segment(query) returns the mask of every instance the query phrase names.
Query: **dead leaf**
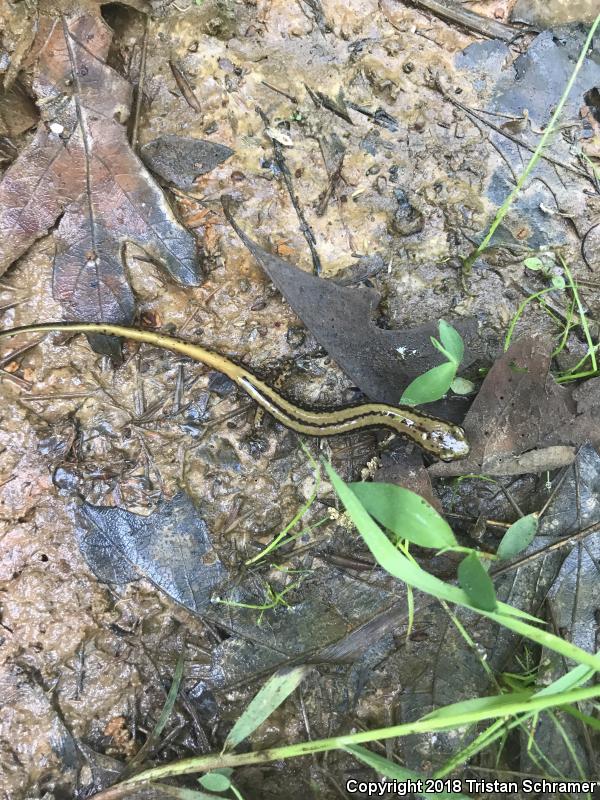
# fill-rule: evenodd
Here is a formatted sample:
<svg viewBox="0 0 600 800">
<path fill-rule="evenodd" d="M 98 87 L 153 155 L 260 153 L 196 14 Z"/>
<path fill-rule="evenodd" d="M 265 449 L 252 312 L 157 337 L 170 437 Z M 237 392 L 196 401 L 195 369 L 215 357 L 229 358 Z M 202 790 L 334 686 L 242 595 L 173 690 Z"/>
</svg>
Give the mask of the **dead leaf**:
<svg viewBox="0 0 600 800">
<path fill-rule="evenodd" d="M 213 590 L 225 579 L 227 573 L 214 551 L 206 523 L 199 515 L 191 500 L 181 492 L 170 501 L 162 500 L 153 514 L 145 517 L 120 508 L 95 506 L 83 501 L 78 516 L 78 538 L 83 555 L 99 580 L 115 583 L 123 583 L 145 577 L 178 603 L 196 613 L 206 611 Z"/>
<path fill-rule="evenodd" d="M 226 217 L 240 238 L 296 313 L 327 352 L 365 394 L 372 400 L 397 404 L 404 388 L 415 377 L 442 361 L 429 338 L 438 335 L 437 321 L 407 330 L 385 330 L 374 323 L 374 316 L 381 296 L 371 288 L 350 288 L 329 280 L 325 280 L 303 271 L 277 256 L 266 251 L 250 239 L 239 227 L 232 216 L 226 198 L 222 198 Z M 452 321 L 465 340 L 466 347 L 463 365 L 468 366 L 482 349 L 482 340 L 477 334 L 477 322 L 472 319 Z M 428 413 L 445 415 L 452 419 L 462 418 L 466 404 L 464 398 L 454 398 L 427 406 Z"/>
<path fill-rule="evenodd" d="M 235 152 L 230 148 L 221 144 L 207 140 L 173 135 L 166 135 L 157 138 L 141 147 L 140 155 L 147 167 L 165 181 L 185 191 L 194 188 L 195 181 L 198 177 L 207 173 L 228 159 Z"/>
<path fill-rule="evenodd" d="M 62 214 L 55 236 L 56 247 L 52 290 L 70 319 L 129 323 L 133 318 L 134 300 L 123 263 L 123 242 L 132 240 L 167 269 L 176 280 L 187 285 L 197 285 L 200 281 L 195 240 L 176 220 L 160 189 L 128 145 L 125 126 L 131 102 L 132 87 L 105 62 L 113 33 L 100 17 L 81 12 L 62 18 L 41 17 L 34 50 L 37 55 L 32 86 L 42 118 L 35 136 L 6 173 L 0 187 L 0 274 L 38 238 L 45 234 Z"/>
<path fill-rule="evenodd" d="M 589 440 L 600 444 L 600 428 L 597 406 L 579 405 L 576 400 L 576 391 L 559 385 L 549 373 L 552 345 L 550 341 L 541 337 L 527 337 L 518 341 L 498 359 L 488 374 L 463 423 L 471 448 L 469 457 L 456 464 L 434 464 L 429 469 L 430 474 L 437 477 L 479 472 L 499 475 L 541 471 L 554 468 L 556 455 L 563 459 L 562 463 L 570 463 L 569 452 L 554 449 L 559 446 L 572 447 Z M 548 449 L 546 462 L 542 451 Z"/>
<path fill-rule="evenodd" d="M 596 652 L 600 644 L 600 632 L 598 612 L 600 608 L 600 532 L 596 530 L 574 545 L 563 562 L 548 595 L 549 616 L 556 633 L 572 643 L 590 652 Z M 587 445 L 580 449 L 575 462 L 561 484 L 541 524 L 539 534 L 554 539 L 559 533 L 561 538 L 600 523 L 600 458 L 593 446 Z M 587 748 L 589 740 L 580 722 L 567 715 L 560 715 L 561 732 L 551 715 L 542 715 L 535 727 L 534 735 L 536 743 L 558 774 L 573 774 L 582 767 L 588 775 L 595 756 Z M 544 648 L 539 661 L 545 665 L 544 684 L 556 679 L 565 673 L 565 661 L 557 654 Z M 532 768 L 532 762 L 528 755 L 530 747 L 522 747 L 521 767 L 524 771 Z M 566 730 L 570 747 L 565 747 L 563 735 Z M 530 733 L 523 731 L 523 736 L 528 737 Z"/>
</svg>

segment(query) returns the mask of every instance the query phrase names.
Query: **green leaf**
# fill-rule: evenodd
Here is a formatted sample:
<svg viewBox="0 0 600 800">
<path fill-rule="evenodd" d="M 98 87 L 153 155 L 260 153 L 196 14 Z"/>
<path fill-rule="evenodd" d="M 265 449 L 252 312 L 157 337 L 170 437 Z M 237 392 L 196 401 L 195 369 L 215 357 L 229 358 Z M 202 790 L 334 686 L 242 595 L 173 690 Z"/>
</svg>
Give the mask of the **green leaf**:
<svg viewBox="0 0 600 800">
<path fill-rule="evenodd" d="M 449 361 L 431 369 L 414 379 L 404 391 L 400 400 L 400 404 L 411 405 L 417 405 L 436 401 L 443 397 L 447 392 L 456 374 L 457 365 L 453 362 Z"/>
<path fill-rule="evenodd" d="M 258 728 L 270 715 L 297 687 L 304 678 L 311 671 L 311 666 L 302 665 L 292 668 L 284 668 L 275 673 L 262 687 L 236 722 L 227 737 L 223 750 L 231 750 Z"/>
<path fill-rule="evenodd" d="M 467 379 L 460 377 L 455 377 L 450 386 L 451 390 L 456 394 L 461 395 L 468 395 L 474 392 L 475 388 L 475 384 L 471 381 Z"/>
<path fill-rule="evenodd" d="M 400 539 L 406 539 L 419 546 L 437 549 L 456 546 L 458 544 L 452 530 L 446 521 L 427 501 L 417 494 L 405 488 L 393 484 L 360 482 L 348 484 L 364 507 L 372 516 Z"/>
<path fill-rule="evenodd" d="M 520 702 L 527 703 L 533 695 L 533 691 L 527 691 L 523 692 L 512 692 L 494 696 L 477 697 L 453 703 L 435 710 L 421 718 L 424 719 L 441 719 L 483 710 L 494 710 L 498 709 L 501 711 L 503 706 L 508 705 L 512 705 Z"/>
<path fill-rule="evenodd" d="M 485 611 L 495 611 L 497 608 L 497 602 L 493 584 L 489 576 L 476 553 L 472 552 L 461 562 L 458 568 L 458 582 L 469 598 L 472 605 Z"/>
<path fill-rule="evenodd" d="M 230 769 L 223 769 L 221 770 L 217 770 L 207 773 L 198 779 L 200 784 L 209 791 L 220 792 L 225 792 L 230 788 L 231 784 L 230 776 L 234 770 Z"/>
<path fill-rule="evenodd" d="M 565 278 L 561 275 L 553 275 L 551 282 L 553 287 L 557 289 L 564 289 L 566 285 Z"/>
<path fill-rule="evenodd" d="M 370 767 L 378 774 L 402 783 L 409 781 L 420 782 L 421 786 L 425 784 L 426 778 L 422 775 L 407 769 L 394 762 L 359 745 L 345 745 L 341 748 Z M 469 800 L 468 796 L 458 793 L 441 791 L 436 793 L 420 792 L 413 792 L 417 796 L 439 800 Z"/>
<path fill-rule="evenodd" d="M 440 341 L 434 337 L 430 337 L 430 341 L 435 348 L 444 355 L 447 360 L 454 363 L 455 360 L 453 354 L 449 351 L 442 345 Z"/>
<path fill-rule="evenodd" d="M 521 518 L 514 523 L 508 528 L 501 541 L 498 548 L 497 553 L 498 558 L 503 559 L 511 559 L 528 547 L 533 540 L 538 530 L 539 519 L 537 513 L 532 513 Z"/>
<path fill-rule="evenodd" d="M 471 608 L 475 608 L 465 591 L 449 584 L 429 573 L 403 555 L 389 539 L 368 513 L 354 493 L 335 471 L 329 462 L 324 461 L 324 467 L 335 490 L 342 501 L 347 512 L 378 564 L 390 574 L 411 586 L 435 597 Z M 538 623 L 542 621 L 528 613 L 512 606 L 500 602 L 495 618 L 506 615 L 505 625 L 510 628 L 520 622 L 516 617 Z M 537 641 L 535 634 L 543 634 L 528 624 L 527 629 L 533 633 L 524 634 Z M 553 640 L 558 638 L 544 632 L 544 646 L 549 635 Z M 523 628 L 519 627 L 518 632 L 523 633 Z"/>
<path fill-rule="evenodd" d="M 546 267 L 543 261 L 539 257 L 535 256 L 536 257 L 530 257 L 525 259 L 523 263 L 526 268 L 533 271 L 537 271 L 544 270 Z"/>
<path fill-rule="evenodd" d="M 441 342 L 444 347 L 451 355 L 452 359 L 458 367 L 462 361 L 464 354 L 464 343 L 462 338 L 458 331 L 453 326 L 442 319 L 439 322 L 439 331 Z"/>
</svg>

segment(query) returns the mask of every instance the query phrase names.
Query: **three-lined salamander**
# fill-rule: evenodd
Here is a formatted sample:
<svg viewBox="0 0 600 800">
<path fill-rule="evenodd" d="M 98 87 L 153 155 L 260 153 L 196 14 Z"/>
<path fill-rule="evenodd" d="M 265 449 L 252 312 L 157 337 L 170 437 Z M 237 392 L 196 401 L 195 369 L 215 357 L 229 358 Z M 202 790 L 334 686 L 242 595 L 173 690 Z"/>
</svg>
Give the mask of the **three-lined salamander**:
<svg viewBox="0 0 600 800">
<path fill-rule="evenodd" d="M 21 333 L 61 331 L 78 333 L 112 335 L 152 345 L 184 355 L 228 376 L 266 411 L 286 427 L 306 435 L 324 437 L 370 428 L 385 427 L 413 441 L 424 450 L 446 462 L 467 456 L 469 449 L 463 429 L 453 423 L 439 419 L 408 406 L 393 406 L 381 403 L 365 403 L 330 411 L 309 410 L 292 403 L 249 371 L 223 356 L 189 342 L 160 333 L 111 324 L 76 322 L 51 322 L 31 325 L 0 331 L 0 339 Z"/>
</svg>

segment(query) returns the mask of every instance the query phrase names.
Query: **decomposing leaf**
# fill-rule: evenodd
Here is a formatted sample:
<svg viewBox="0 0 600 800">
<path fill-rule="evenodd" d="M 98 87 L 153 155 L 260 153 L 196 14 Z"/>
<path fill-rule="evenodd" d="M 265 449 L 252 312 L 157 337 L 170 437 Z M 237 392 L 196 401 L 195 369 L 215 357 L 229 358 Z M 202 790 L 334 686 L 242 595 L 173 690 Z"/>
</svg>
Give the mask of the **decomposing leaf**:
<svg viewBox="0 0 600 800">
<path fill-rule="evenodd" d="M 590 652 L 596 652 L 600 647 L 600 525 L 598 530 L 592 529 L 589 536 L 575 544 L 563 562 L 548 595 L 551 622 L 561 636 Z M 569 470 L 540 525 L 540 537 L 535 541 L 538 545 L 542 536 L 555 538 L 557 532 L 563 537 L 600 523 L 600 456 L 591 445 L 580 448 L 576 461 Z M 564 747 L 563 735 L 552 719 L 543 716 L 535 727 L 535 741 L 548 760 L 560 774 L 576 774 L 577 767 L 571 752 Z M 560 724 L 567 733 L 573 752 L 585 770 L 593 761 L 594 756 L 587 748 L 587 741 L 582 725 L 572 717 L 561 716 Z M 565 663 L 557 654 L 543 650 L 540 661 L 547 666 L 543 681 L 548 682 L 565 673 Z M 531 769 L 531 762 L 527 755 L 529 748 L 523 747 L 522 769 Z"/>
<path fill-rule="evenodd" d="M 404 388 L 411 379 L 423 373 L 441 360 L 430 341 L 431 336 L 437 335 L 437 321 L 408 330 L 384 330 L 376 325 L 373 318 L 380 298 L 375 290 L 368 288 L 355 289 L 322 279 L 296 268 L 288 262 L 266 251 L 250 239 L 238 226 L 228 207 L 227 198 L 223 198 L 225 214 L 238 235 L 298 316 L 335 361 L 367 396 L 376 401 L 397 404 Z M 476 353 L 481 353 L 482 344 L 475 319 L 455 321 L 466 345 L 464 365 L 472 363 Z M 429 405 L 427 411 L 433 414 L 442 413 L 453 419 L 464 413 L 465 403 L 460 397 Z"/>
<path fill-rule="evenodd" d="M 456 67 L 465 71 L 475 90 L 467 104 L 443 90 L 446 101 L 457 106 L 490 143 L 490 161 L 493 171 L 487 182 L 486 192 L 493 211 L 510 192 L 516 178 L 523 171 L 523 153 L 532 154 L 573 72 L 573 67 L 584 44 L 586 33 L 584 27 L 575 25 L 555 30 L 545 30 L 533 40 L 522 54 L 513 59 L 509 46 L 496 41 L 484 47 L 476 41 L 456 57 Z M 494 234 L 493 243 L 536 249 L 546 245 L 574 244 L 573 230 L 584 230 L 589 221 L 590 205 L 586 188 L 589 184 L 589 175 L 578 160 L 576 155 L 587 139 L 587 132 L 580 122 L 582 98 L 600 82 L 600 65 L 596 48 L 590 48 L 565 104 L 558 127 L 563 124 L 577 131 L 570 141 L 564 136 L 552 136 L 531 178 L 522 188 L 514 204 Z M 562 213 L 567 206 L 570 214 L 567 219 Z"/>
<path fill-rule="evenodd" d="M 101 581 L 121 583 L 144 577 L 150 580 L 176 602 L 197 613 L 205 610 L 215 589 L 226 577 L 226 570 L 214 552 L 206 524 L 199 515 L 190 499 L 181 492 L 171 501 L 162 501 L 151 516 L 137 515 L 119 508 L 96 506 L 83 502 L 78 517 L 78 536 L 82 552 L 93 572 Z"/>
<path fill-rule="evenodd" d="M 561 0 L 517 0 L 511 11 L 511 21 L 528 25 L 541 30 L 557 25 L 564 25 L 571 22 L 592 22 L 597 10 L 593 3 L 586 2 L 586 0 L 566 4 Z"/>
<path fill-rule="evenodd" d="M 34 51 L 37 55 L 32 86 L 42 117 L 34 138 L 8 170 L 0 186 L 0 274 L 62 216 L 55 234 L 56 247 L 53 290 L 69 318 L 127 323 L 132 321 L 134 302 L 123 261 L 123 242 L 134 241 L 184 285 L 197 285 L 201 280 L 194 237 L 177 222 L 160 189 L 128 145 L 125 125 L 131 101 L 131 86 L 105 63 L 112 34 L 100 16 L 80 12 L 68 17 L 41 17 Z"/>
<path fill-rule="evenodd" d="M 549 373 L 552 345 L 545 338 L 532 336 L 519 340 L 498 359 L 486 377 L 463 423 L 471 448 L 469 457 L 455 464 L 432 465 L 429 472 L 435 476 L 447 476 L 478 472 L 494 475 L 515 474 L 527 472 L 538 472 L 571 462 L 574 455 L 573 447 L 587 440 L 600 443 L 600 419 L 597 402 L 578 401 L 577 391 L 558 385 Z"/>
<path fill-rule="evenodd" d="M 181 189 L 192 189 L 196 178 L 207 173 L 226 160 L 235 152 L 227 146 L 207 140 L 173 135 L 164 135 L 145 144 L 140 151 L 140 155 L 147 167 L 165 181 Z"/>
</svg>

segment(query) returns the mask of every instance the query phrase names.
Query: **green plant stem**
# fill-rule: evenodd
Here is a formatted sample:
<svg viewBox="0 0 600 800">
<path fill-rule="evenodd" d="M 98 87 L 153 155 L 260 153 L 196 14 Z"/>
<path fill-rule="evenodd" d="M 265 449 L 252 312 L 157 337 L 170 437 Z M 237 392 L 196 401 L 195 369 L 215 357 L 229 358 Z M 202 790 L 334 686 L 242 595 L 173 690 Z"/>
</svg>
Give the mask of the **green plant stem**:
<svg viewBox="0 0 600 800">
<path fill-rule="evenodd" d="M 569 333 L 572 327 L 573 313 L 576 300 L 572 299 L 568 309 L 567 316 L 562 336 L 559 344 L 552 354 L 552 358 L 556 357 L 563 350 L 566 345 Z"/>
<path fill-rule="evenodd" d="M 593 342 L 590 331 L 586 315 L 581 302 L 577 286 L 566 262 L 562 255 L 559 255 L 562 266 L 569 280 L 570 287 L 572 290 L 574 299 L 577 305 L 582 327 L 588 346 L 588 353 L 591 360 L 593 371 L 597 370 L 596 354 L 595 353 L 596 347 Z"/>
<path fill-rule="evenodd" d="M 562 375 L 556 378 L 556 383 L 564 383 L 584 378 L 594 377 L 599 375 L 600 371 L 596 370 L 590 370 L 579 373 Z"/>
<path fill-rule="evenodd" d="M 516 324 L 519 320 L 528 304 L 534 300 L 552 291 L 556 291 L 556 287 L 548 287 L 528 296 L 520 305 L 512 319 L 505 339 L 504 348 L 505 353 L 509 349 Z"/>
<path fill-rule="evenodd" d="M 477 258 L 487 249 L 494 234 L 506 215 L 522 188 L 528 177 L 537 163 L 554 129 L 574 85 L 592 42 L 600 21 L 600 13 L 592 25 L 573 71 L 553 115 L 536 148 L 513 190 L 511 191 L 498 211 L 482 243 L 464 260 L 463 273 L 468 274 Z"/>
<path fill-rule="evenodd" d="M 435 772 L 433 777 L 442 778 L 451 773 L 460 765 L 467 762 L 480 751 L 490 746 L 494 741 L 505 736 L 516 727 L 523 725 L 526 721 L 536 715 L 537 711 L 508 721 L 501 719 L 497 720 L 480 734 L 461 751 L 453 755 L 440 769 Z M 586 667 L 578 666 L 535 694 L 535 697 L 557 693 L 563 690 L 562 687 L 569 688 L 582 685 L 593 677 L 594 671 Z M 564 710 L 571 713 L 574 707 L 564 705 Z M 576 709 L 575 716 L 579 713 Z"/>
<path fill-rule="evenodd" d="M 600 696 L 600 685 L 567 691 L 560 694 L 533 697 L 510 704 L 505 704 L 500 708 L 484 708 L 436 719 L 424 719 L 389 727 L 323 739 L 241 754 L 214 754 L 191 758 L 147 770 L 127 780 L 124 785 L 152 782 L 174 776 L 209 771 L 218 768 L 228 767 L 235 768 L 243 765 L 264 763 L 338 749 L 348 745 L 445 730 L 451 730 L 488 719 L 505 718 L 518 714 L 533 714 L 560 705 L 574 703 Z"/>
<path fill-rule="evenodd" d="M 279 547 L 289 531 L 297 525 L 316 499 L 318 494 L 321 482 L 321 474 L 319 465 L 314 460 L 303 442 L 301 442 L 302 448 L 309 459 L 314 471 L 315 485 L 313 491 L 303 507 L 297 513 L 289 523 L 277 535 L 270 543 L 257 554 L 246 561 L 244 565 L 249 566 L 264 558 L 268 554 Z"/>
</svg>

